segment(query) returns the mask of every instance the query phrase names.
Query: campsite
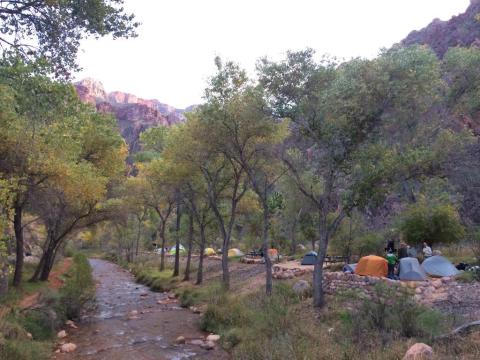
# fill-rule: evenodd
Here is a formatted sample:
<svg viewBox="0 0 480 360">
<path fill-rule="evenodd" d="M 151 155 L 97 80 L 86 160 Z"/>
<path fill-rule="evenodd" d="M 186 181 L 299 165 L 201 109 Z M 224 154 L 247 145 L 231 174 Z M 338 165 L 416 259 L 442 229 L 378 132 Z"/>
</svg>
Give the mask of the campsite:
<svg viewBox="0 0 480 360">
<path fill-rule="evenodd" d="M 359 0 L 165 1 L 128 0 L 1 0 L 0 13 L 0 360 L 421 360 L 480 359 L 480 0 Z"/>
</svg>

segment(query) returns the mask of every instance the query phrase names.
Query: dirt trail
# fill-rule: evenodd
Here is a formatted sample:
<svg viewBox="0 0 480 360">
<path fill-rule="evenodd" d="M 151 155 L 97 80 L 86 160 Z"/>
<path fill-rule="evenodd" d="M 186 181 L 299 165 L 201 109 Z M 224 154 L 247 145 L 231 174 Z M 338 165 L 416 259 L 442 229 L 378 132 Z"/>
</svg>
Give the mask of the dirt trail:
<svg viewBox="0 0 480 360">
<path fill-rule="evenodd" d="M 199 331 L 197 326 L 199 316 L 178 306 L 177 302 L 160 304 L 158 302 L 167 299 L 166 294 L 152 292 L 147 287 L 137 284 L 131 274 L 123 269 L 111 263 L 101 260 L 90 260 L 97 283 L 96 309 L 85 316 L 79 324 L 79 329 L 67 329 L 68 337 L 64 340 L 77 344 L 77 349 L 74 353 L 66 354 L 55 354 L 53 358 L 58 359 L 87 360 L 91 359 L 100 360 L 137 360 L 224 359 L 229 359 L 228 354 L 219 349 L 211 350 L 204 350 L 197 345 L 189 344 L 190 340 L 203 338 L 206 334 Z M 175 345 L 175 339 L 179 336 L 183 336 L 187 339 L 187 343 L 182 345 Z"/>
<path fill-rule="evenodd" d="M 51 272 L 48 279 L 48 287 L 51 289 L 57 289 L 61 287 L 64 282 L 60 277 L 67 272 L 73 263 L 73 258 L 65 258 L 62 263 L 60 267 L 56 270 Z M 34 293 L 23 297 L 18 306 L 21 309 L 25 309 L 33 307 L 38 304 L 40 296 L 40 292 L 36 292 Z"/>
</svg>

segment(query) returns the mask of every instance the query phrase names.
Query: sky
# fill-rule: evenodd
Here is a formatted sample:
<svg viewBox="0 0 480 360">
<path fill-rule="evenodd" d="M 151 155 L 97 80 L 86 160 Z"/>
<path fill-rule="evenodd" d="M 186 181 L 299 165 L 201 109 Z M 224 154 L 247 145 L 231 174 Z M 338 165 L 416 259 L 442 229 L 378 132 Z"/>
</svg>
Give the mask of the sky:
<svg viewBox="0 0 480 360">
<path fill-rule="evenodd" d="M 355 57 L 375 57 L 381 48 L 389 47 L 406 37 L 411 31 L 423 28 L 436 18 L 446 20 L 466 10 L 470 0 L 125 0 L 125 9 L 135 14 L 138 21 L 142 23 L 138 30 L 138 38 L 114 40 L 110 38 L 88 39 L 82 42 L 78 60 L 83 70 L 74 77 L 78 80 L 88 76 L 100 80 L 108 91 L 123 91 L 148 99 L 156 99 L 178 108 L 200 103 L 207 78 L 215 72 L 214 57 L 218 55 L 223 59 L 236 61 L 253 76 L 257 59 L 264 56 L 274 60 L 281 60 L 287 50 L 299 50 L 308 47 L 315 49 L 318 54 L 327 54 L 343 59 Z"/>
</svg>

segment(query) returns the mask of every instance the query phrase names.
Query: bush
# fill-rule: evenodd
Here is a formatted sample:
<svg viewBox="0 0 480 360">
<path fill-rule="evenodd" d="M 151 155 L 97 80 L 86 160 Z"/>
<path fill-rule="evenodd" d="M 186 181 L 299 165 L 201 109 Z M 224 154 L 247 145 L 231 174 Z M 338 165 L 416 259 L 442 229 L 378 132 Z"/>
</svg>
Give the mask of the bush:
<svg viewBox="0 0 480 360">
<path fill-rule="evenodd" d="M 424 203 L 419 203 L 409 207 L 403 215 L 400 225 L 400 229 L 405 240 L 410 244 L 419 244 L 426 242 L 430 244 L 434 242 L 439 243 L 450 243 L 460 241 L 465 235 L 465 230 L 460 221 L 460 216 L 454 206 L 447 204 L 428 205 Z"/>
<path fill-rule="evenodd" d="M 364 256 L 374 254 L 382 254 L 384 250 L 385 243 L 384 239 L 383 234 L 379 233 L 369 233 L 362 236 L 355 240 L 355 245 L 354 252 L 360 256 Z"/>
<path fill-rule="evenodd" d="M 55 331 L 58 325 L 59 325 L 58 316 L 53 309 L 46 307 L 48 308 L 41 308 L 27 312 L 21 321 L 24 328 L 27 332 L 31 333 L 35 340 L 47 340 L 52 339 L 55 335 Z"/>
<path fill-rule="evenodd" d="M 427 340 L 431 339 L 445 330 L 446 318 L 438 312 L 419 305 L 414 301 L 412 296 L 405 290 L 401 293 L 396 289 L 383 284 L 378 284 L 375 288 L 375 292 L 372 299 L 363 299 L 356 310 L 342 314 L 341 319 L 344 325 L 346 332 L 350 334 L 352 339 L 357 343 L 368 344 L 370 335 L 373 331 L 379 333 L 383 338 L 383 342 L 393 339 L 399 335 L 406 338 L 419 338 Z"/>
<path fill-rule="evenodd" d="M 72 268 L 67 272 L 64 286 L 60 290 L 61 301 L 63 306 L 64 313 L 67 318 L 72 319 L 78 318 L 83 307 L 93 298 L 95 291 L 95 284 L 92 275 L 92 270 L 85 254 L 78 253 L 74 256 Z"/>
<path fill-rule="evenodd" d="M 16 340 L 14 341 L 10 341 L 0 342 L 0 359 L 17 360 L 45 360 L 50 358 L 51 352 L 50 347 L 48 343 L 44 343 L 34 342 L 30 340 L 24 340 L 22 341 Z"/>
</svg>

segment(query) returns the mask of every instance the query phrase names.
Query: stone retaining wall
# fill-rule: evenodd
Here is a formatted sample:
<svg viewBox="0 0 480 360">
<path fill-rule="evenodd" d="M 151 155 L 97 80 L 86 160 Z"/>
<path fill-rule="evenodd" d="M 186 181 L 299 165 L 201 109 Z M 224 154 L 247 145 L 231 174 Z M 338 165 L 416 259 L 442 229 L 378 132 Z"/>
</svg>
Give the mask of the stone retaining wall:
<svg viewBox="0 0 480 360">
<path fill-rule="evenodd" d="M 455 278 L 447 277 L 434 279 L 430 278 L 424 281 L 398 281 L 384 278 L 369 276 L 363 276 L 339 272 L 330 272 L 324 270 L 324 291 L 328 294 L 333 294 L 340 291 L 353 290 L 363 293 L 366 298 L 370 298 L 374 291 L 374 286 L 379 283 L 383 283 L 395 289 L 399 292 L 404 292 L 403 288 L 409 288 L 414 296 L 415 300 L 423 304 L 429 305 L 437 301 L 443 301 L 448 299 L 449 295 L 449 289 L 457 285 Z M 273 265 L 273 277 L 280 280 L 285 279 L 290 279 L 304 275 L 313 272 L 313 266 L 282 266 L 282 264 Z"/>
</svg>

